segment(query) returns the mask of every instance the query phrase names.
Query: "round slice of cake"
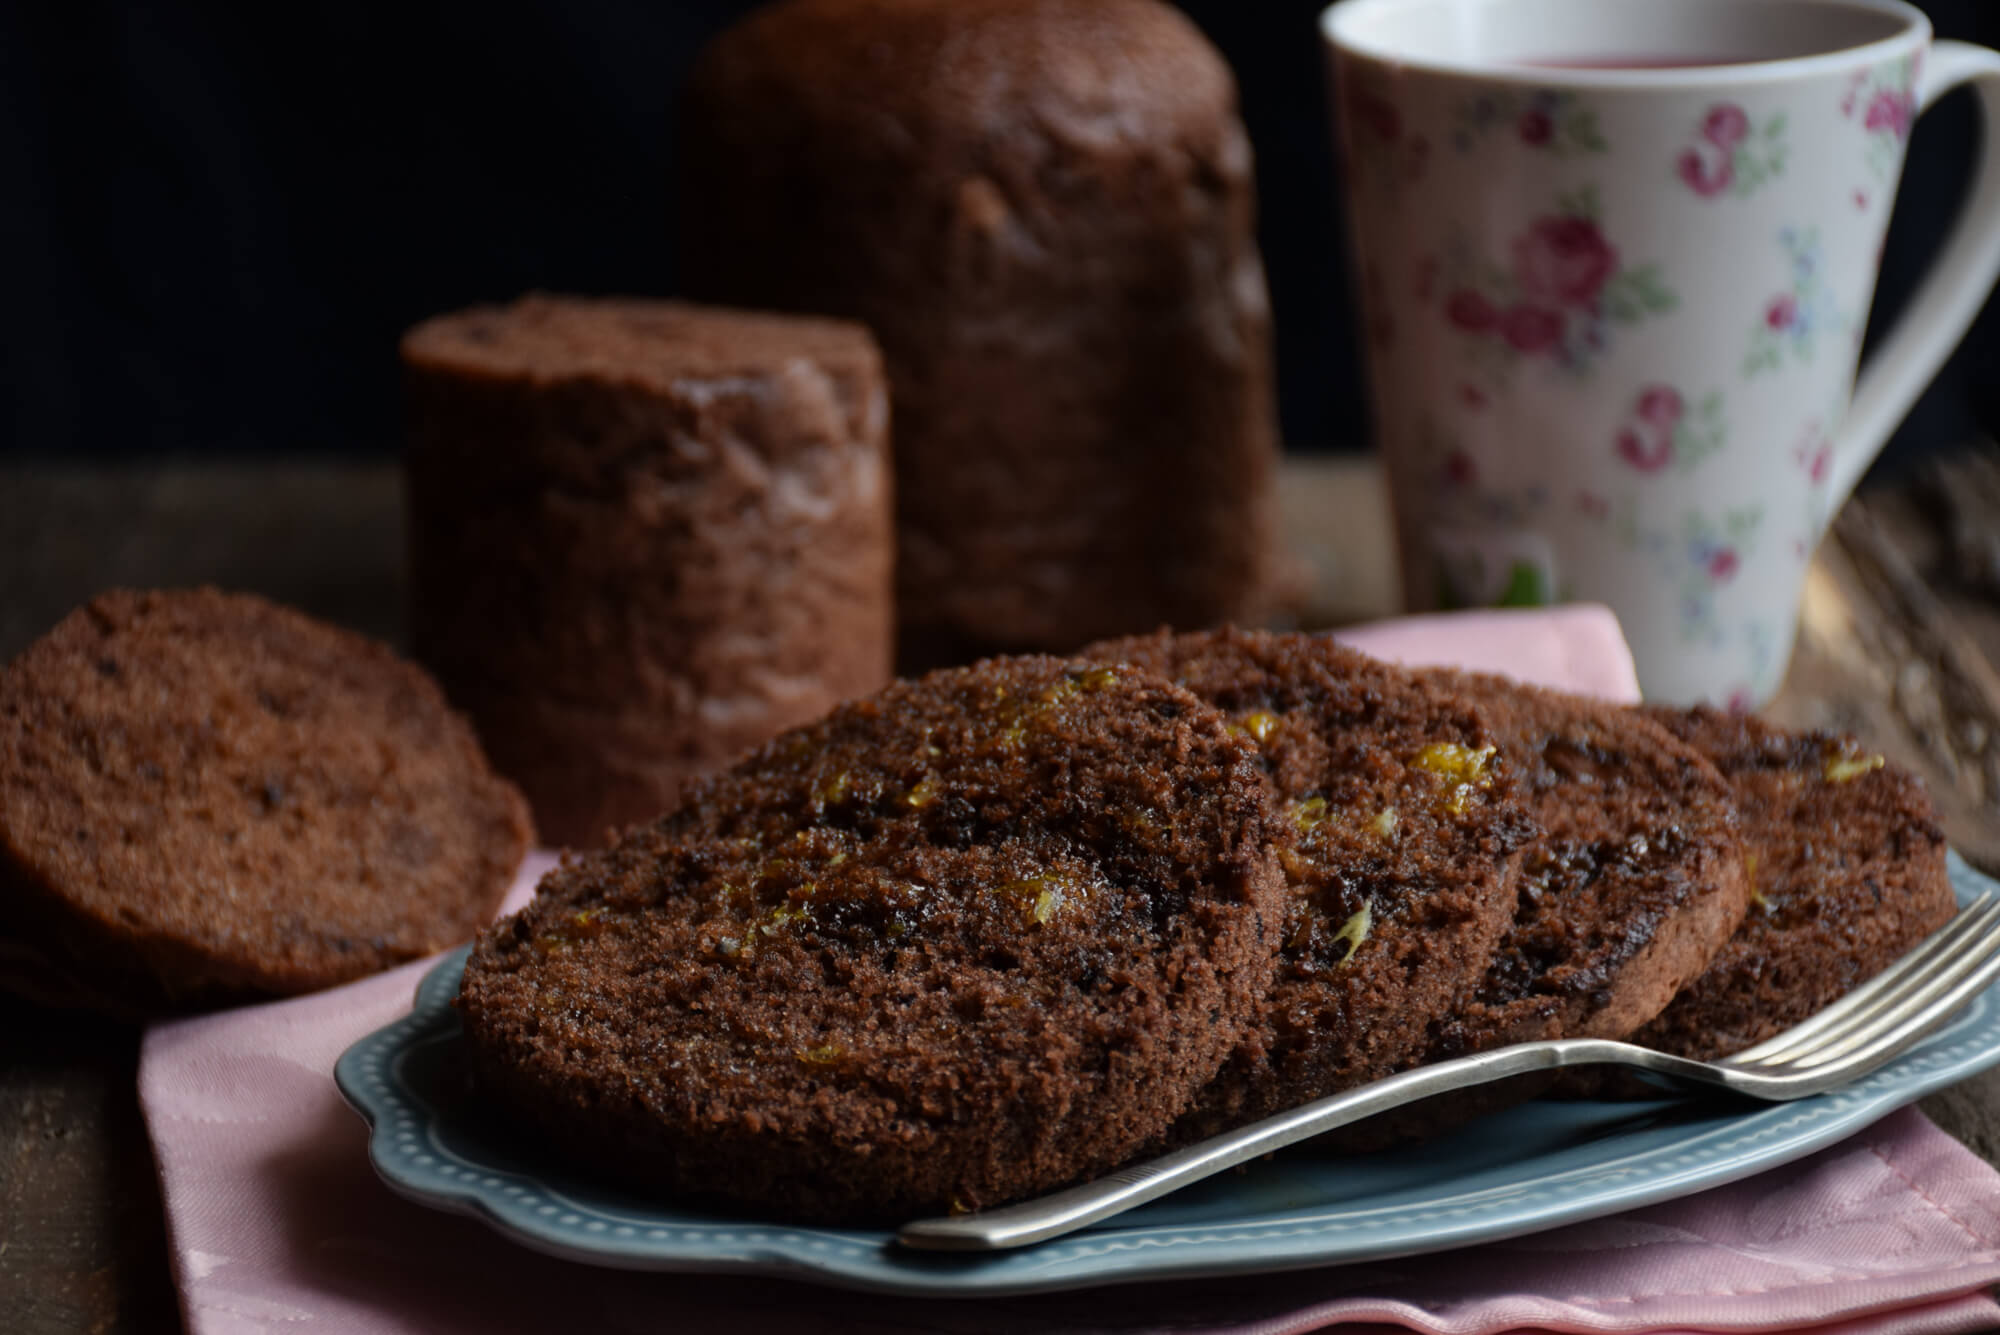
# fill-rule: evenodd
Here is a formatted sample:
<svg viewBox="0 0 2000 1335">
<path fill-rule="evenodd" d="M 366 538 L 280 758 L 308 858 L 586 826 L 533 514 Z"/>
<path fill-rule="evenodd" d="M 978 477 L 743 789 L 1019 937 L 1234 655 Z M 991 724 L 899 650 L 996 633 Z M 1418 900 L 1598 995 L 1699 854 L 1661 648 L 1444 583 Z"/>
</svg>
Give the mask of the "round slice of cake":
<svg viewBox="0 0 2000 1335">
<path fill-rule="evenodd" d="M 1950 918 L 1956 906 L 1945 866 L 1945 840 L 1920 779 L 1840 734 L 1792 732 L 1709 708 L 1648 710 L 1646 715 L 1711 758 L 1731 784 L 1750 860 L 1751 906 L 1740 927 L 1708 968 L 1632 1041 L 1695 1059 L 1712 1060 L 1754 1045 L 1809 1017 L 1885 967 Z"/>
<path fill-rule="evenodd" d="M 1169 632 L 1093 645 L 1087 656 L 1157 671 L 1220 708 L 1257 747 L 1284 810 L 1282 858 L 1293 894 L 1279 966 L 1261 1021 L 1175 1135 L 1201 1136 L 1393 1073 L 1422 1056 L 1434 1024 L 1453 1012 L 1478 984 L 1514 911 L 1518 854 L 1533 832 L 1520 801 L 1520 775 L 1500 749 L 1501 734 L 1485 710 L 1460 693 L 1317 636 L 1224 630 L 1176 635 Z"/>
<path fill-rule="evenodd" d="M 1476 997 L 1435 1027 L 1429 1060 L 1441 1060 L 1517 1042 L 1564 1037 L 1624 1038 L 1660 1013 L 1681 988 L 1700 974 L 1743 920 L 1750 890 L 1729 786 L 1708 759 L 1632 709 L 1483 675 L 1436 670 L 1425 675 L 1476 700 L 1487 712 L 1521 775 L 1528 807 L 1541 832 L 1524 853 L 1516 911 Z"/>
<path fill-rule="evenodd" d="M 550 1145 L 602 1173 L 659 1186 L 683 1198 L 788 1219 L 855 1225 L 990 1205 L 1114 1168 L 1161 1134 L 1213 1075 L 1252 1020 L 1269 984 L 1285 900 L 1269 803 L 1252 749 L 1195 697 L 1137 669 L 1028 658 L 992 661 L 896 685 L 775 740 L 692 791 L 677 813 L 550 874 L 530 908 L 481 935 L 458 1000 L 476 1083 Z"/>
<path fill-rule="evenodd" d="M 492 917 L 533 837 L 524 799 L 490 771 L 472 732 L 425 674 L 380 644 L 251 596 L 202 590 L 106 593 L 69 616 L 0 673 L 0 936 L 40 961 L 27 985 L 46 995 L 59 976 L 73 999 L 116 1013 L 143 1015 L 307 991 L 361 976 L 465 940 Z"/>
</svg>

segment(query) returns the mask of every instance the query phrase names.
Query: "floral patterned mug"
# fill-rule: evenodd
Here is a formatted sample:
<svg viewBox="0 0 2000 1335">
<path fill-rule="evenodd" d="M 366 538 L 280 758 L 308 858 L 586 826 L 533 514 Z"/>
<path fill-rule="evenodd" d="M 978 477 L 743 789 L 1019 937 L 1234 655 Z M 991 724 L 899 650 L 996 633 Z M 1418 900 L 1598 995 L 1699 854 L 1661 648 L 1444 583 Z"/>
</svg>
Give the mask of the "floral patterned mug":
<svg viewBox="0 0 2000 1335">
<path fill-rule="evenodd" d="M 1957 42 L 1933 42 L 1926 17 L 1900 0 L 1346 0 L 1325 11 L 1380 445 L 1391 478 L 1406 599 L 1414 607 L 1600 600 L 1619 612 L 1649 698 L 1756 707 L 1778 690 L 1789 655 L 1807 560 L 1831 515 L 1973 319 L 2000 269 L 2000 54 Z M 1907 138 L 1914 118 L 1947 88 L 1975 83 L 1989 133 L 1968 205 L 1900 324 L 1856 380 L 1858 352 Z"/>
</svg>

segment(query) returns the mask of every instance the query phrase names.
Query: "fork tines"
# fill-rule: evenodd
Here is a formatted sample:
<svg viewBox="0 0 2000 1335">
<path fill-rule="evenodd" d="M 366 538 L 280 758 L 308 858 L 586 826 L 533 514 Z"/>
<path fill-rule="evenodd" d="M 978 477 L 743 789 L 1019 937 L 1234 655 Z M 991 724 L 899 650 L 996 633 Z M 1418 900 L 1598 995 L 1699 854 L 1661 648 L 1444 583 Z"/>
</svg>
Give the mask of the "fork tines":
<svg viewBox="0 0 2000 1335">
<path fill-rule="evenodd" d="M 1721 1064 L 1738 1069 L 1783 1069 L 1794 1072 L 1842 1061 L 1861 1060 L 1902 1043 L 1948 1016 L 2000 972 L 2000 900 L 1988 891 L 1876 977 L 1807 1020 L 1765 1042 L 1725 1059 Z"/>
</svg>

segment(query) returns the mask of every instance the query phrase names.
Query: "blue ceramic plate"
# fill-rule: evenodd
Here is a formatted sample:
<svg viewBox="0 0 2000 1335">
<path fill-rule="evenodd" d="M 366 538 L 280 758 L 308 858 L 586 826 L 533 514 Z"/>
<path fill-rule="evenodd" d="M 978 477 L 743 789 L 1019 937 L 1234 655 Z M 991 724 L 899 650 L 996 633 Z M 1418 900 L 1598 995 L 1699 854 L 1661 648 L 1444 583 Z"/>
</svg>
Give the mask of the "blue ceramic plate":
<svg viewBox="0 0 2000 1335">
<path fill-rule="evenodd" d="M 633 1269 L 760 1274 L 887 1293 L 971 1296 L 1030 1293 L 1139 1281 L 1294 1269 L 1420 1253 L 1519 1235 L 1691 1193 L 1809 1154 L 1928 1093 L 2000 1062 L 2000 983 L 1982 995 L 1949 1027 L 1857 1086 L 1813 1099 L 1747 1109 L 1697 1101 L 1530 1103 L 1486 1119 L 1459 1134 L 1409 1151 L 1349 1158 L 1303 1145 L 1087 1230 L 1025 1251 L 978 1256 L 926 1254 L 902 1250 L 884 1232 L 796 1227 L 699 1213 L 569 1174 L 464 1107 L 454 1074 L 461 1031 L 451 1006 L 466 956 L 462 949 L 437 966 L 419 987 L 413 1015 L 360 1040 L 337 1063 L 339 1089 L 371 1124 L 370 1158 L 389 1187 L 422 1204 L 476 1216 L 525 1246 L 579 1261 Z M 1997 885 L 1953 856 L 1950 870 L 1961 900 Z"/>
</svg>

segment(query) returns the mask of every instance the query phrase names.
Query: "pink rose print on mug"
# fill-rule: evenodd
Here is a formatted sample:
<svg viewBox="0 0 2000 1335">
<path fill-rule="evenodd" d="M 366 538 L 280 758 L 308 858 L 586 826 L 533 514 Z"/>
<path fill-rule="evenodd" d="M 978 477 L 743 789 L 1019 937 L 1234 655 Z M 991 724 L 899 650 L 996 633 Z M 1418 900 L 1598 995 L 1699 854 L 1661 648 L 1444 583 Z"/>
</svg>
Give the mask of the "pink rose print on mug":
<svg viewBox="0 0 2000 1335">
<path fill-rule="evenodd" d="M 1674 459 L 1674 433 L 1684 416 L 1685 406 L 1681 395 L 1669 385 L 1653 385 L 1642 392 L 1629 421 L 1617 434 L 1617 452 L 1628 464 L 1642 472 L 1658 472 Z"/>
<path fill-rule="evenodd" d="M 1827 520 L 1828 500 L 1826 485 L 1830 477 L 1833 458 L 1832 444 L 1820 418 L 1816 417 L 1807 422 L 1792 450 L 1793 462 L 1805 480 L 1802 521 L 1807 538 L 1799 541 L 1801 559 L 1809 554 L 1810 540 L 1822 531 Z"/>
<path fill-rule="evenodd" d="M 1556 349 L 1562 339 L 1564 328 L 1564 317 L 1559 311 L 1517 303 L 1499 316 L 1498 325 L 1500 334 L 1508 346 L 1519 354 L 1538 355 Z"/>
<path fill-rule="evenodd" d="M 1350 85 L 1345 99 L 1351 124 L 1357 132 L 1386 143 L 1393 143 L 1401 136 L 1401 116 L 1391 101 L 1358 85 Z"/>
<path fill-rule="evenodd" d="M 1456 110 L 1452 144 L 1461 153 L 1469 153 L 1497 135 L 1504 135 L 1530 150 L 1560 157 L 1605 153 L 1609 149 L 1598 125 L 1596 112 L 1575 91 L 1542 90 L 1491 90 L 1461 104 Z"/>
<path fill-rule="evenodd" d="M 1782 111 L 1769 117 L 1761 128 L 1754 127 L 1747 112 L 1736 103 L 1717 103 L 1708 110 L 1692 143 L 1675 160 L 1675 174 L 1691 191 L 1704 198 L 1713 198 L 1727 193 L 1741 198 L 1783 172 L 1788 153 L 1785 137 L 1786 117 Z"/>
<path fill-rule="evenodd" d="M 1732 148 L 1741 142 L 1749 133 L 1750 124 L 1748 116 L 1739 105 L 1732 103 L 1722 103 L 1712 107 L 1704 120 L 1702 132 L 1704 138 L 1724 148 Z"/>
<path fill-rule="evenodd" d="M 1661 279 L 1655 265 L 1628 267 L 1601 226 L 1595 190 L 1589 188 L 1559 199 L 1556 211 L 1532 219 L 1513 239 L 1505 265 L 1478 258 L 1462 244 L 1448 257 L 1442 313 L 1449 325 L 1508 359 L 1547 359 L 1564 368 L 1581 371 L 1608 346 L 1611 325 L 1630 324 L 1674 308 L 1678 298 Z"/>
<path fill-rule="evenodd" d="M 1914 118 L 1914 100 L 1906 90 L 1880 90 L 1871 98 L 1864 119 L 1864 127 L 1871 132 L 1887 132 L 1899 139 L 1907 138 Z"/>
<path fill-rule="evenodd" d="M 1822 275 L 1821 243 L 1818 228 L 1785 227 L 1780 231 L 1779 244 L 1785 255 L 1788 285 L 1763 300 L 1741 371 L 1746 378 L 1780 369 L 1788 357 L 1801 366 L 1813 362 L 1820 336 L 1838 337 L 1858 327 L 1841 309 Z"/>
<path fill-rule="evenodd" d="M 1683 538 L 1684 572 L 1681 583 L 1684 608 L 1683 634 L 1691 637 L 1713 626 L 1715 611 L 1712 595 L 1734 579 L 1751 553 L 1763 518 L 1761 505 L 1725 510 L 1716 519 L 1700 512 L 1689 512 L 1685 518 Z"/>
<path fill-rule="evenodd" d="M 1795 458 L 1810 483 L 1815 486 L 1823 485 L 1829 473 L 1831 461 L 1831 446 L 1822 438 L 1814 441 L 1810 448 L 1802 447 L 1795 453 Z"/>
<path fill-rule="evenodd" d="M 1721 393 L 1707 393 L 1691 413 L 1680 391 L 1666 384 L 1652 384 L 1641 390 L 1626 421 L 1615 435 L 1615 453 L 1637 472 L 1651 474 L 1671 469 L 1684 474 L 1722 448 L 1726 437 Z"/>
<path fill-rule="evenodd" d="M 1914 54 L 1856 75 L 1849 85 L 1840 105 L 1843 116 L 1859 125 L 1866 137 L 1863 163 L 1879 183 L 1893 182 L 1903 149 L 1917 114 L 1915 91 L 1919 60 Z"/>
<path fill-rule="evenodd" d="M 1424 178 L 1431 148 L 1428 138 L 1420 133 L 1407 133 L 1402 114 L 1389 97 L 1353 78 L 1344 79 L 1341 105 L 1348 132 L 1344 139 L 1350 176 L 1396 200 L 1404 187 Z"/>
<path fill-rule="evenodd" d="M 1464 331 L 1477 334 L 1489 331 L 1498 323 L 1499 314 L 1493 304 L 1477 290 L 1462 288 L 1452 292 L 1446 303 L 1446 314 L 1452 324 Z"/>
<path fill-rule="evenodd" d="M 1546 308 L 1594 308 L 1604 286 L 1617 268 L 1618 256 L 1592 217 L 1568 215 L 1538 218 L 1513 244 L 1514 273 L 1522 295 Z"/>
<path fill-rule="evenodd" d="M 1493 526 L 1510 529 L 1532 528 L 1550 500 L 1548 489 L 1537 482 L 1518 487 L 1495 486 L 1479 456 L 1475 440 L 1461 436 L 1449 419 L 1426 417 L 1420 428 L 1416 446 L 1424 475 L 1436 484 L 1441 504 L 1438 515 L 1470 527 Z"/>
<path fill-rule="evenodd" d="M 1761 504 L 1728 508 L 1716 513 L 1700 510 L 1684 510 L 1678 530 L 1649 502 L 1642 504 L 1638 496 L 1628 494 L 1609 505 L 1599 505 L 1593 493 L 1579 493 L 1579 510 L 1604 524 L 1609 535 L 1621 548 L 1645 554 L 1661 580 L 1675 591 L 1679 614 L 1678 632 L 1681 640 L 1721 648 L 1744 629 L 1733 629 L 1719 616 L 1716 593 L 1733 581 L 1756 550 L 1764 517 Z M 1768 654 L 1752 629 L 1748 646 L 1754 669 Z"/>
</svg>

